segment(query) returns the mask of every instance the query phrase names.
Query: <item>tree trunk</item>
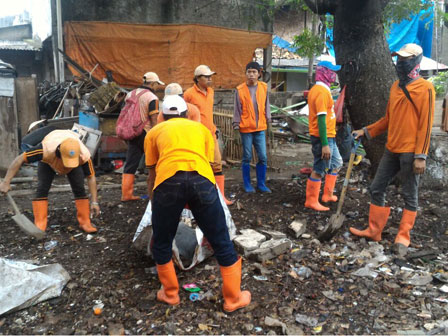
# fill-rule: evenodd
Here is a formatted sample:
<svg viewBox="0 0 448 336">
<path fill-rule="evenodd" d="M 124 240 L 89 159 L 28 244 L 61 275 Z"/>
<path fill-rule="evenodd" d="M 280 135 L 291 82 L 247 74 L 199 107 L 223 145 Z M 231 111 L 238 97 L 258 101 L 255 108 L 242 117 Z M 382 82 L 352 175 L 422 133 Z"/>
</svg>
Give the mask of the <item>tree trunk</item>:
<svg viewBox="0 0 448 336">
<path fill-rule="evenodd" d="M 347 84 L 346 95 L 346 105 L 354 129 L 359 129 L 376 121 L 385 115 L 389 94 L 390 87 L 396 78 L 396 74 L 385 37 L 382 21 L 382 15 L 386 0 L 321 0 L 317 1 L 319 7 L 315 7 L 316 0 L 306 0 L 312 10 L 321 15 L 324 9 L 334 15 L 334 45 L 337 64 L 342 65 L 342 69 L 339 73 L 339 79 L 342 86 Z M 384 149 L 386 136 L 384 135 L 370 141 L 363 141 L 368 157 L 372 164 L 373 172 L 375 172 Z"/>
</svg>

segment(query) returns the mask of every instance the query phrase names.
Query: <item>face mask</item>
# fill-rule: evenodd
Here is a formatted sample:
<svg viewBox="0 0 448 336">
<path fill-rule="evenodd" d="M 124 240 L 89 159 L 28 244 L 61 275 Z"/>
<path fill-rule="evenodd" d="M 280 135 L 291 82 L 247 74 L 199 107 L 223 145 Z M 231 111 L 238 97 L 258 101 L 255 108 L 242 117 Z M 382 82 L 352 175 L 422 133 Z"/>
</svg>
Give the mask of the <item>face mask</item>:
<svg viewBox="0 0 448 336">
<path fill-rule="evenodd" d="M 316 81 L 320 81 L 324 83 L 329 86 L 334 82 L 336 81 L 337 75 L 335 72 L 325 67 L 320 67 L 320 66 L 316 68 L 316 75 L 315 77 Z"/>
<path fill-rule="evenodd" d="M 419 76 L 420 68 L 420 64 L 423 54 L 415 57 L 403 59 L 401 60 L 397 60 L 396 69 L 398 77 L 400 82 L 400 86 L 406 85 L 411 81 Z"/>
</svg>

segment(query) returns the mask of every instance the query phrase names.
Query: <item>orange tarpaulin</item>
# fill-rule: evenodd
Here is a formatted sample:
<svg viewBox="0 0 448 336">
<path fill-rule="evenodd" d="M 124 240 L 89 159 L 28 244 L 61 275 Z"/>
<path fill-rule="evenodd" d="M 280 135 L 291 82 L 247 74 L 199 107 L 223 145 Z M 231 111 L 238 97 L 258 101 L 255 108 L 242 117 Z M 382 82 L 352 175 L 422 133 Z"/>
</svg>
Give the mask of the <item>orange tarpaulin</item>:
<svg viewBox="0 0 448 336">
<path fill-rule="evenodd" d="M 106 77 L 105 70 L 111 70 L 115 81 L 123 87 L 135 87 L 142 83 L 143 74 L 149 71 L 153 71 L 157 73 L 162 81 L 166 83 L 177 82 L 185 89 L 192 85 L 195 66 L 206 63 L 218 75 L 214 76 L 214 87 L 226 89 L 234 88 L 244 80 L 245 65 L 252 60 L 255 49 L 267 47 L 271 42 L 271 34 L 193 24 L 181 25 L 153 25 L 100 22 L 65 22 L 65 44 L 66 52 L 69 56 L 86 70 L 90 71 L 98 64 L 92 75 L 100 79 Z M 71 69 L 72 73 L 77 74 L 75 70 Z"/>
</svg>

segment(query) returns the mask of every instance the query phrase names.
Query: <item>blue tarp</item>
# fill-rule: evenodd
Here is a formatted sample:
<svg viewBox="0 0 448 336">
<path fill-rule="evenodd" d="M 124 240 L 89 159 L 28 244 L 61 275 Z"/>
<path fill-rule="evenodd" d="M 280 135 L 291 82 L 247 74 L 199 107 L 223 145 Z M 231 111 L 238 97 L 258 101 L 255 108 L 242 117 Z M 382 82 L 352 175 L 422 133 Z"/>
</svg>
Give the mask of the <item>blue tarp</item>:
<svg viewBox="0 0 448 336">
<path fill-rule="evenodd" d="M 397 51 L 404 45 L 408 43 L 415 43 L 421 46 L 423 50 L 423 55 L 430 58 L 432 50 L 433 20 L 433 10 L 432 8 L 426 11 L 422 11 L 417 15 L 416 15 L 409 20 L 404 20 L 398 24 L 396 23 L 392 24 L 390 31 L 387 37 L 387 41 L 391 52 Z M 332 29 L 327 29 L 327 37 L 330 42 L 327 42 L 327 47 L 330 53 L 334 58 L 333 37 L 333 33 Z"/>
<path fill-rule="evenodd" d="M 293 48 L 291 43 L 283 39 L 276 35 L 274 35 L 272 41 L 273 44 L 281 48 L 286 49 L 291 52 L 294 52 L 298 49 L 294 47 Z"/>
</svg>

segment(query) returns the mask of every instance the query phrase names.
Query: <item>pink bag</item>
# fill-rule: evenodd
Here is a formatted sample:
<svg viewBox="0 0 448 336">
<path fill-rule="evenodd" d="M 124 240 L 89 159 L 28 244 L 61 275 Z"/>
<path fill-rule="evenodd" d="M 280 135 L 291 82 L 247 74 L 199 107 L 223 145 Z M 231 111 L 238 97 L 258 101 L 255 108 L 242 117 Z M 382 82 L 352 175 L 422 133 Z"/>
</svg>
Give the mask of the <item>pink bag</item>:
<svg viewBox="0 0 448 336">
<path fill-rule="evenodd" d="M 144 128 L 149 122 L 150 120 L 142 121 L 142 117 L 140 111 L 139 98 L 149 90 L 143 90 L 137 95 L 135 90 L 133 90 L 129 98 L 125 102 L 125 104 L 120 113 L 116 126 L 116 132 L 117 136 L 123 140 L 129 140 L 133 139 L 138 136 L 142 133 Z"/>
<path fill-rule="evenodd" d="M 334 108 L 336 116 L 336 122 L 338 123 L 342 123 L 343 121 L 343 109 L 345 98 L 345 92 L 346 86 L 344 86 L 335 104 Z"/>
</svg>

